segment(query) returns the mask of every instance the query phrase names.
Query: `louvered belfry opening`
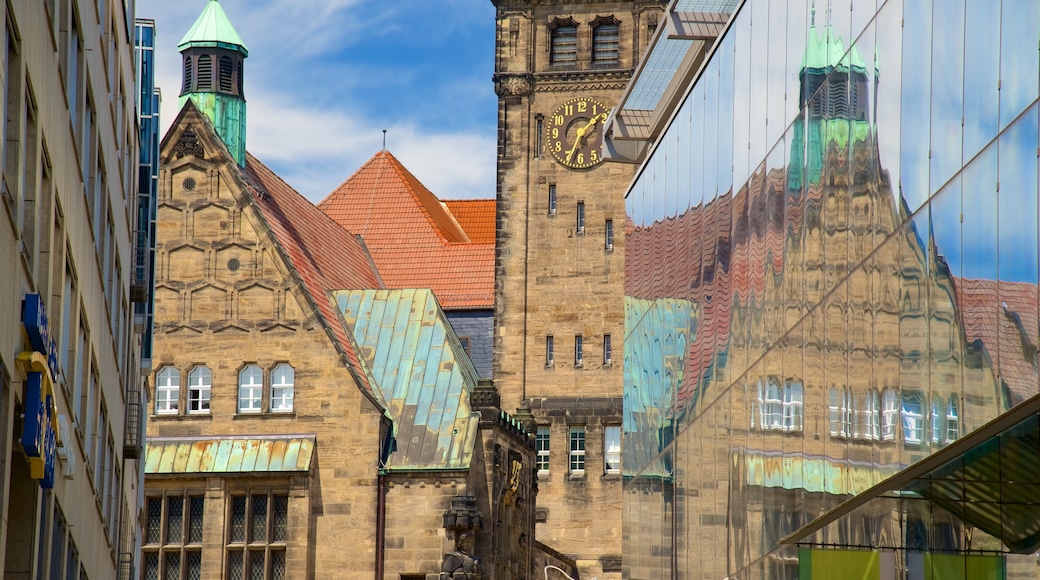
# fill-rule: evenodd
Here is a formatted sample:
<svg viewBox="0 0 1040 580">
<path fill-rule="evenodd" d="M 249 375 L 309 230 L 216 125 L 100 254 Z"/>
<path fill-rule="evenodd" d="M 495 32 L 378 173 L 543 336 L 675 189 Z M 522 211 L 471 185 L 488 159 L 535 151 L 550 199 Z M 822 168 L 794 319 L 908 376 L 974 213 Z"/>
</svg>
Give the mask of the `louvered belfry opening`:
<svg viewBox="0 0 1040 580">
<path fill-rule="evenodd" d="M 236 96 L 243 96 L 243 60 L 237 53 L 216 47 L 196 47 L 183 50 L 183 78 L 182 95 L 197 92 L 215 92 Z"/>
</svg>

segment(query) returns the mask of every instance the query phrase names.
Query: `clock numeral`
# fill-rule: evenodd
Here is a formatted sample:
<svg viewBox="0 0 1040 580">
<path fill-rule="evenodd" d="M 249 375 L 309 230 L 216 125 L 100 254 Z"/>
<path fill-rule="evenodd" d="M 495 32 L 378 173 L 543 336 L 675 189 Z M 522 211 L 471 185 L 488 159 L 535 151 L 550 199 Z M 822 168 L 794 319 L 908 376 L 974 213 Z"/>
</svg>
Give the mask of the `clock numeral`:
<svg viewBox="0 0 1040 580">
<path fill-rule="evenodd" d="M 553 128 L 552 131 L 552 139 L 558 139 L 559 137 L 559 129 L 557 128 Z"/>
<path fill-rule="evenodd" d="M 579 101 L 577 104 L 577 108 L 579 113 L 585 113 L 587 110 L 587 102 L 585 101 Z"/>
<path fill-rule="evenodd" d="M 554 125 L 562 126 L 564 122 L 564 117 L 561 115 L 554 115 L 553 120 Z"/>
<path fill-rule="evenodd" d="M 562 150 L 562 146 L 561 142 L 557 141 L 554 146 L 555 152 L 561 152 Z"/>
<path fill-rule="evenodd" d="M 590 153 L 590 161 L 594 163 L 594 162 L 598 161 L 598 157 L 597 150 L 593 149 Z"/>
<path fill-rule="evenodd" d="M 577 158 L 577 162 L 579 165 L 584 164 L 584 154 L 582 153 L 578 153 Z"/>
<path fill-rule="evenodd" d="M 598 104 L 594 103 L 592 112 L 593 116 L 597 115 L 598 113 Z"/>
<path fill-rule="evenodd" d="M 572 115 L 574 114 L 573 105 L 571 104 L 566 104 L 564 107 L 564 114 L 568 116 Z"/>
</svg>

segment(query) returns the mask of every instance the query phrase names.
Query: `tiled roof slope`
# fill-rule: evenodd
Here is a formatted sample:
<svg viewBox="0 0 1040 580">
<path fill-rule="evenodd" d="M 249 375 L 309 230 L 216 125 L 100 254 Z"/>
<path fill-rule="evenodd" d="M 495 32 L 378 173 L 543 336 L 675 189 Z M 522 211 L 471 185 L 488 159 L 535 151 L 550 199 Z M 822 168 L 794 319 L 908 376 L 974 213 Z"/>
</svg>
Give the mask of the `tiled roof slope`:
<svg viewBox="0 0 1040 580">
<path fill-rule="evenodd" d="M 379 399 L 379 393 L 370 383 L 367 368 L 359 357 L 352 338 L 345 331 L 329 295 L 331 290 L 378 288 L 384 287 L 379 274 L 361 242 L 353 235 L 328 217 L 253 156 L 247 153 L 247 164 L 243 172 L 254 187 L 253 200 L 320 311 L 326 326 L 333 334 L 349 361 L 361 386 Z"/>
<path fill-rule="evenodd" d="M 484 309 L 493 307 L 494 285 L 494 241 L 474 243 L 449 210 L 387 151 L 380 151 L 319 204 L 318 208 L 346 229 L 362 237 L 387 287 L 392 288 L 431 288 L 446 310 Z"/>
<path fill-rule="evenodd" d="M 496 199 L 465 199 L 463 200 L 447 200 L 443 202 L 465 232 L 471 242 L 482 243 L 494 243 L 496 228 Z"/>
<path fill-rule="evenodd" d="M 477 372 L 430 290 L 401 289 L 397 290 L 358 290 L 335 292 L 333 296 L 345 322 L 358 344 L 394 423 L 396 448 L 389 458 L 387 467 L 391 469 L 460 469 L 468 467 L 472 458 L 479 419 L 470 406 L 470 397 L 477 383 Z"/>
</svg>

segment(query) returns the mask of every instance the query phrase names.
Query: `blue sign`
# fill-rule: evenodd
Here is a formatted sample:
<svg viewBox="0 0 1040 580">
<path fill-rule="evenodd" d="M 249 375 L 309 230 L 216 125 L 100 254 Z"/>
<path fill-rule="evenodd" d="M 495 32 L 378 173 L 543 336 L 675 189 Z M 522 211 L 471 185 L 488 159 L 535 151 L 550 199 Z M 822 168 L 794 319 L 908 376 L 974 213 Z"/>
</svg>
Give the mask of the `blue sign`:
<svg viewBox="0 0 1040 580">
<path fill-rule="evenodd" d="M 25 416 L 21 441 L 24 453 L 28 459 L 31 477 L 40 481 L 40 487 L 47 489 L 52 488 L 54 480 L 54 465 L 58 436 L 56 405 L 53 386 L 58 376 L 57 348 L 52 336 L 42 300 L 38 294 L 27 294 L 22 303 L 22 322 L 33 350 L 18 354 L 18 361 L 26 375 Z"/>
<path fill-rule="evenodd" d="M 34 351 L 46 355 L 52 381 L 57 379 L 59 375 L 57 361 L 57 346 L 50 332 L 49 323 L 41 297 L 37 294 L 27 294 L 23 301 L 22 312 L 22 322 Z"/>
</svg>

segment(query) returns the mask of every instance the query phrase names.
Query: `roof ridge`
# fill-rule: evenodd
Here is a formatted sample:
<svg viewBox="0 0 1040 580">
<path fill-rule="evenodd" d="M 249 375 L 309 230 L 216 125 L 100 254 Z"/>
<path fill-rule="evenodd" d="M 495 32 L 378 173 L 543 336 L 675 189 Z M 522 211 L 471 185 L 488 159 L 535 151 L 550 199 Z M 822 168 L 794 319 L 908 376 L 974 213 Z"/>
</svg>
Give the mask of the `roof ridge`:
<svg viewBox="0 0 1040 580">
<path fill-rule="evenodd" d="M 468 237 L 455 218 L 438 197 L 434 194 L 391 153 L 386 149 L 376 155 L 384 154 L 397 174 L 402 178 L 403 183 L 426 216 L 431 225 L 446 242 L 453 243 L 464 242 L 468 241 Z M 430 197 L 444 216 L 449 218 L 457 230 L 451 237 L 438 223 L 432 214 L 432 210 L 417 189 L 416 185 L 422 188 L 421 192 Z"/>
</svg>

